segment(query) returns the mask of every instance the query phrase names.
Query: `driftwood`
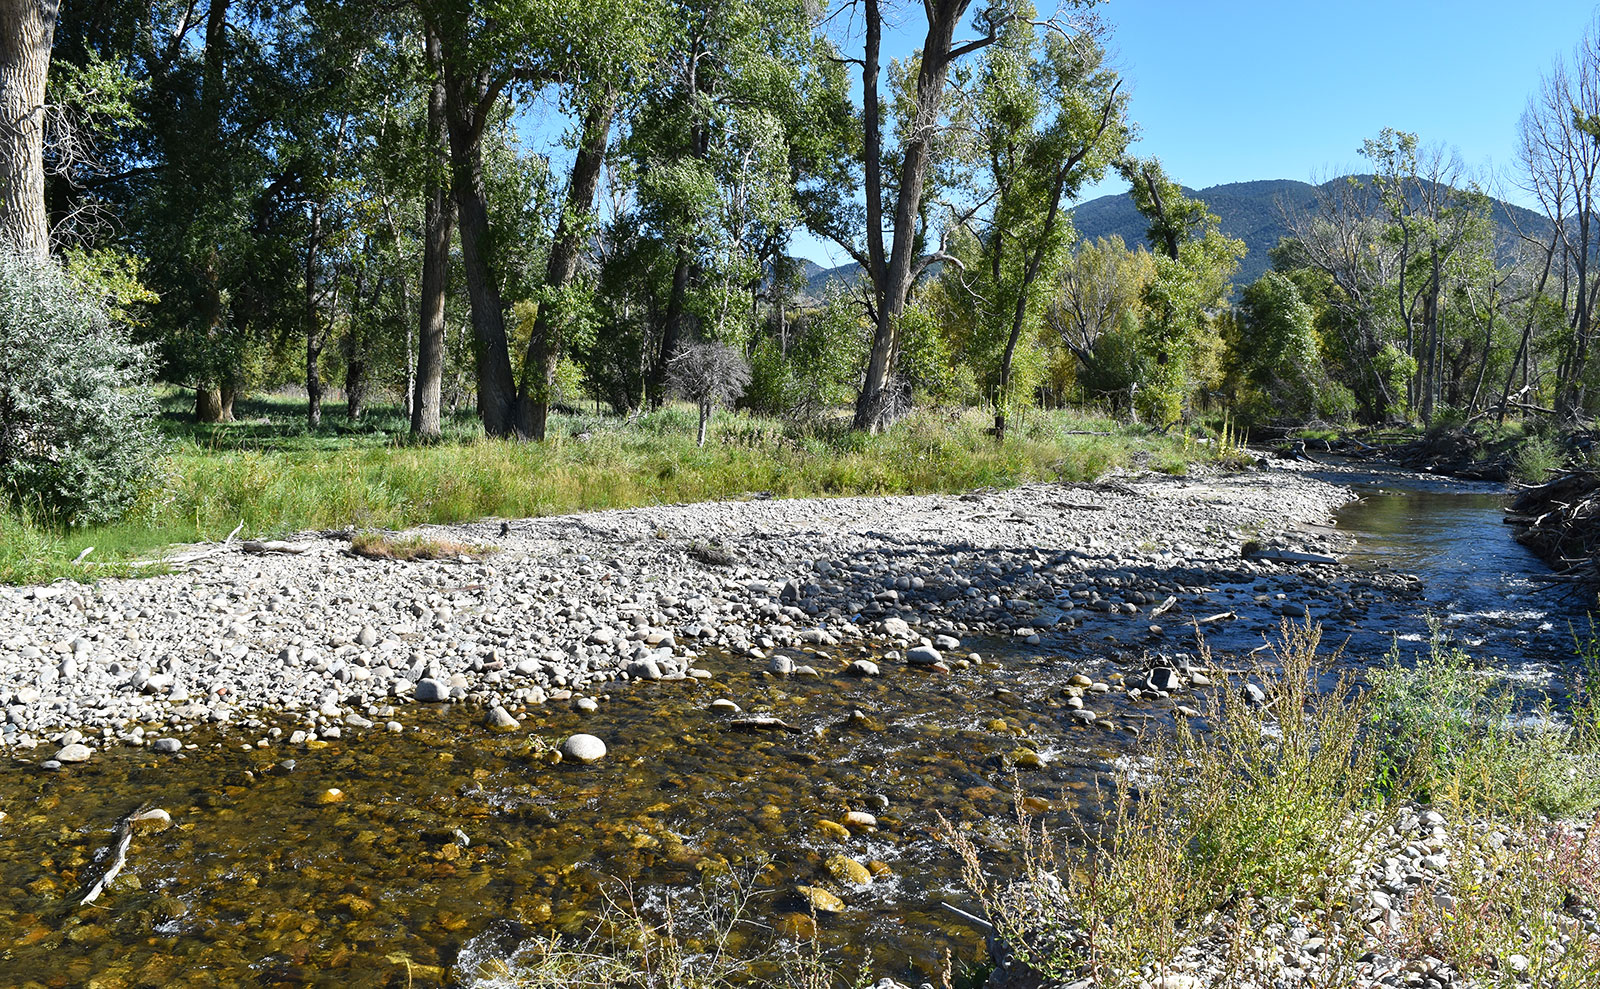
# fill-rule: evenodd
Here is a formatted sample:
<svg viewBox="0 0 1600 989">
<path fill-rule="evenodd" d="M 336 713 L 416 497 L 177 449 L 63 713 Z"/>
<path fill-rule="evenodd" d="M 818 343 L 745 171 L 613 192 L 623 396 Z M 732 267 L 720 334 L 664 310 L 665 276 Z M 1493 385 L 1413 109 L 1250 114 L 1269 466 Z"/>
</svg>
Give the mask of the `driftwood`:
<svg viewBox="0 0 1600 989">
<path fill-rule="evenodd" d="M 1243 554 L 1246 558 L 1276 562 L 1333 565 L 1339 563 L 1335 557 L 1319 554 L 1280 550 L 1259 549 Z"/>
<path fill-rule="evenodd" d="M 1541 557 L 1557 572 L 1537 579 L 1545 583 L 1600 587 L 1600 475 L 1590 470 L 1579 470 L 1565 473 L 1544 483 L 1524 488 L 1506 511 L 1505 522 L 1517 528 L 1516 539 Z"/>
<path fill-rule="evenodd" d="M 1150 612 L 1150 617 L 1158 617 L 1164 614 L 1175 606 L 1177 602 L 1176 596 L 1168 596 L 1164 601 Z"/>
<path fill-rule="evenodd" d="M 267 554 L 280 554 L 297 555 L 307 553 L 312 547 L 308 545 L 299 545 L 281 541 L 269 541 L 247 540 L 241 544 L 242 551 L 248 554 L 262 555 Z"/>
<path fill-rule="evenodd" d="M 1207 625 L 1225 621 L 1237 619 L 1238 615 L 1232 610 L 1225 612 L 1201 618 L 1194 619 L 1194 624 L 1199 625 Z"/>
</svg>

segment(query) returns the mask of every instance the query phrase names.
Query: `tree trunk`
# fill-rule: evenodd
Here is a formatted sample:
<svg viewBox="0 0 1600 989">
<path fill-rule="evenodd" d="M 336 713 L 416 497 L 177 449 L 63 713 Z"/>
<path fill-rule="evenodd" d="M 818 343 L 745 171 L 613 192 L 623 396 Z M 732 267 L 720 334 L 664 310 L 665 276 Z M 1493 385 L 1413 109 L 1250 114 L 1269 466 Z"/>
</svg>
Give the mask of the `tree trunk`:
<svg viewBox="0 0 1600 989">
<path fill-rule="evenodd" d="M 474 352 L 476 360 L 478 412 L 486 433 L 496 438 L 525 434 L 525 426 L 519 415 L 516 384 L 510 362 L 503 300 L 490 256 L 490 234 L 487 193 L 483 176 L 482 131 L 504 81 L 493 80 L 487 72 L 467 70 L 456 61 L 441 37 L 441 52 L 446 82 L 445 112 L 451 155 L 453 189 L 474 332 Z"/>
<path fill-rule="evenodd" d="M 424 187 L 423 252 L 419 309 L 419 334 L 414 388 L 411 406 L 411 435 L 431 440 L 441 435 L 441 397 L 445 344 L 445 309 L 451 230 L 453 215 L 448 187 L 443 177 L 446 161 L 445 87 L 440 60 L 440 41 L 430 30 L 426 39 L 428 60 L 434 78 L 428 101 L 426 140 L 432 167 Z"/>
<path fill-rule="evenodd" d="M 710 403 L 702 402 L 699 407 L 699 419 L 697 439 L 697 446 L 703 448 L 706 442 L 709 419 L 711 415 L 711 407 Z"/>
<path fill-rule="evenodd" d="M 893 369 L 899 322 L 911 288 L 913 255 L 917 246 L 917 227 L 926 170 L 938 125 L 950 63 L 953 33 L 971 0 L 931 0 L 926 4 L 929 20 L 918 76 L 915 120 L 905 141 L 896 196 L 893 237 L 884 271 L 874 273 L 877 299 L 876 323 L 867 371 L 855 410 L 853 428 L 875 432 L 882 426 L 885 396 Z M 864 83 L 870 83 L 873 105 L 865 107 L 870 139 L 876 131 L 876 49 L 875 21 L 881 28 L 881 15 L 875 0 L 869 0 L 867 9 L 868 27 L 868 58 L 864 60 Z M 880 149 L 868 146 L 863 150 L 869 163 Z M 882 232 L 868 229 L 869 244 Z"/>
<path fill-rule="evenodd" d="M 562 348 L 561 329 L 552 319 L 552 308 L 576 275 L 587 227 L 585 220 L 591 212 L 608 144 L 614 108 L 613 95 L 608 92 L 594 96 L 584 115 L 582 135 L 569 182 L 565 204 L 550 251 L 545 282 L 547 300 L 539 306 L 530 338 L 518 395 L 519 406 L 527 409 L 529 437 L 540 442 L 545 438 L 551 393 Z"/>
<path fill-rule="evenodd" d="M 303 271 L 303 296 L 306 343 L 305 385 L 307 393 L 307 425 L 314 430 L 320 426 L 322 415 L 323 390 L 319 365 L 320 355 L 326 342 L 318 302 L 316 261 L 322 235 L 322 208 L 320 203 L 311 207 L 311 229 L 307 240 Z"/>
<path fill-rule="evenodd" d="M 0 0 L 0 247 L 44 258 L 49 252 L 49 229 L 45 205 L 43 153 L 44 105 L 49 63 L 58 13 L 57 0 Z"/>
<path fill-rule="evenodd" d="M 222 416 L 222 397 L 220 388 L 214 385 L 202 384 L 195 388 L 195 418 L 197 423 L 215 423 L 223 421 Z"/>
<path fill-rule="evenodd" d="M 686 298 L 690 274 L 691 260 L 687 248 L 680 244 L 677 251 L 671 290 L 664 321 L 661 344 L 651 376 L 650 389 L 651 406 L 660 408 L 666 398 L 664 382 L 667 370 L 671 360 L 677 353 L 685 336 L 684 325 L 689 319 L 686 309 Z"/>
</svg>

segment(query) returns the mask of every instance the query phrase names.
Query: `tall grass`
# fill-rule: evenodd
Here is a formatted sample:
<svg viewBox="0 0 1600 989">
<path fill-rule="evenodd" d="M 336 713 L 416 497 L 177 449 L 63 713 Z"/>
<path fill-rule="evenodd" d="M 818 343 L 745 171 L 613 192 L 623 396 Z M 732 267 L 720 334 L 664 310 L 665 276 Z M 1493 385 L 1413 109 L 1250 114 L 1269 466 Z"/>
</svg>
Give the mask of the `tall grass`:
<svg viewBox="0 0 1600 989">
<path fill-rule="evenodd" d="M 1478 667 L 1463 651 L 1447 646 L 1436 631 L 1428 651 L 1409 666 L 1392 657 L 1389 665 L 1374 678 L 1380 785 L 1405 795 L 1469 812 L 1509 818 L 1523 816 L 1571 817 L 1600 809 L 1600 702 L 1593 691 L 1594 658 L 1586 660 L 1588 670 L 1567 711 L 1557 714 L 1548 698 L 1520 708 L 1515 692 L 1491 670 Z"/>
<path fill-rule="evenodd" d="M 1434 966 L 1443 961 L 1474 985 L 1600 986 L 1600 815 L 1587 824 L 1571 817 L 1600 809 L 1596 700 L 1579 690 L 1565 721 L 1546 708 L 1539 719 L 1512 718 L 1517 707 L 1460 654 L 1438 645 L 1413 667 L 1393 663 L 1365 690 L 1320 654 L 1317 628 L 1284 625 L 1272 659 L 1255 663 L 1242 677 L 1262 688 L 1259 702 L 1236 688 L 1222 688 L 1208 710 L 1209 730 L 1197 733 L 1182 718 L 1170 731 L 1146 737 L 1109 796 L 1102 823 L 1075 822 L 1066 841 L 1023 818 L 1009 839 L 1021 866 L 998 878 L 984 868 L 981 833 L 947 828 L 946 839 L 963 860 L 965 877 L 1013 963 L 1056 985 L 1083 979 L 1102 989 L 1160 984 L 1168 975 L 1188 986 L 1183 960 L 1215 960 L 1223 975 L 1206 986 L 1281 985 L 1272 926 L 1293 920 L 1327 943 L 1319 963 L 1302 984 L 1329 987 L 1364 985 L 1354 964 L 1375 952 Z M 1416 835 L 1398 825 L 1421 801 L 1443 811 L 1452 825 L 1442 846 L 1450 868 L 1401 897 L 1396 923 L 1372 925 L 1363 884 Z"/>
<path fill-rule="evenodd" d="M 1318 694 L 1316 685 L 1332 668 L 1333 658 L 1319 654 L 1320 631 L 1286 624 L 1271 659 L 1259 659 L 1248 677 L 1262 688 L 1265 701 L 1255 702 L 1243 689 L 1225 692 L 1212 707 L 1210 731 L 1196 731 L 1182 718 L 1171 733 L 1152 735 L 1110 798 L 1103 826 L 1081 825 L 1082 840 L 1071 844 L 1025 824 L 1019 833 L 1022 869 L 998 881 L 987 876 L 972 836 L 951 830 L 945 836 L 963 860 L 965 878 L 1018 962 L 1049 980 L 1093 979 L 1096 986 L 1139 985 L 1149 973 L 1167 974 L 1185 949 L 1216 933 L 1218 912 L 1258 902 L 1326 908 L 1344 897 L 1343 878 L 1384 820 L 1369 791 L 1375 755 L 1361 740 L 1368 713 L 1366 698 L 1341 676 L 1334 691 Z M 1241 944 L 1237 965 L 1249 954 Z"/>
<path fill-rule="evenodd" d="M 740 415 L 718 417 L 706 447 L 696 447 L 693 415 L 671 407 L 627 422 L 591 416 L 557 418 L 548 440 L 537 445 L 464 436 L 434 445 L 411 445 L 381 428 L 393 424 L 379 416 L 361 431 L 312 433 L 268 404 L 267 415 L 224 427 L 173 426 L 175 441 L 156 481 L 118 523 L 85 530 L 58 530 L 12 508 L 4 517 L 6 539 L 0 543 L 0 580 L 14 583 L 115 572 L 115 563 L 177 543 L 219 539 L 243 523 L 245 537 L 273 537 L 297 531 L 337 528 L 403 529 L 423 524 L 720 499 L 758 492 L 784 497 L 954 492 L 1035 481 L 1092 479 L 1118 466 L 1157 456 L 1182 464 L 1210 457 L 1209 449 L 1112 423 L 1061 413 L 1032 413 L 1000 443 L 985 434 L 982 416 L 923 413 L 873 437 L 836 426 L 799 426 Z M 97 547 L 84 567 L 70 563 L 83 547 Z M 1068 435 L 1069 431 L 1105 432 L 1104 436 Z"/>
</svg>

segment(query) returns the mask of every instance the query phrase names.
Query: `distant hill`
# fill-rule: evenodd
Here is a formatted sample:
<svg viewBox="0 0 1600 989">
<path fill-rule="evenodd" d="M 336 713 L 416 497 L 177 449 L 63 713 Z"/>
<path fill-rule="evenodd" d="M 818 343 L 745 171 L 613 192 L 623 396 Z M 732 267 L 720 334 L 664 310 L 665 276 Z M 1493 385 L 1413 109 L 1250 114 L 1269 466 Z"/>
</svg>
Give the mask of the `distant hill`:
<svg viewBox="0 0 1600 989">
<path fill-rule="evenodd" d="M 1199 190 L 1184 188 L 1185 195 L 1203 200 L 1219 218 L 1223 233 L 1243 240 L 1248 251 L 1235 278 L 1236 287 L 1256 281 L 1270 266 L 1269 252 L 1286 234 L 1280 202 L 1295 208 L 1311 208 L 1319 187 L 1295 180 L 1277 179 L 1223 184 Z M 1148 224 L 1126 194 L 1104 196 L 1078 205 L 1073 212 L 1073 222 L 1079 237 L 1086 240 L 1119 235 L 1130 248 L 1146 244 L 1145 235 Z M 860 267 L 854 263 L 826 269 L 807 261 L 807 298 L 820 299 L 830 281 L 852 282 Z M 1522 207 L 1496 200 L 1493 212 L 1509 243 L 1515 234 L 1511 217 L 1527 231 L 1545 227 L 1543 216 Z M 1339 177 L 1324 185 L 1346 182 L 1347 177 Z"/>
<path fill-rule="evenodd" d="M 1338 177 L 1320 187 L 1293 180 L 1261 180 L 1219 185 L 1200 190 L 1184 189 L 1185 196 L 1202 199 L 1219 218 L 1222 232 L 1244 241 L 1248 251 L 1234 280 L 1237 287 L 1251 283 L 1271 267 L 1269 253 L 1288 233 L 1279 203 L 1306 210 L 1314 206 L 1317 189 L 1347 181 L 1348 177 Z M 1080 238 L 1089 239 L 1119 235 L 1130 247 L 1144 243 L 1148 224 L 1127 195 L 1109 195 L 1081 204 L 1074 211 L 1074 224 Z M 1541 215 L 1520 206 L 1496 200 L 1492 211 L 1508 242 L 1516 236 L 1512 218 L 1525 230 L 1544 229 L 1546 221 Z"/>
</svg>

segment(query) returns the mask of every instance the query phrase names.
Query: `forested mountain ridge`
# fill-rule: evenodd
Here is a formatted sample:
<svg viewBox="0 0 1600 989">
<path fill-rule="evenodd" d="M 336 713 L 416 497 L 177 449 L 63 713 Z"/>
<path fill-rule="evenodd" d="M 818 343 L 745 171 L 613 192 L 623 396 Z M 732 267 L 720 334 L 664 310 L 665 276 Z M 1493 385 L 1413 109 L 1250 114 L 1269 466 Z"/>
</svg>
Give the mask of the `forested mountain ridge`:
<svg viewBox="0 0 1600 989">
<path fill-rule="evenodd" d="M 1287 233 L 1282 206 L 1311 211 L 1318 190 L 1349 180 L 1350 176 L 1340 176 L 1319 185 L 1288 179 L 1259 180 L 1222 184 L 1199 190 L 1184 188 L 1185 195 L 1202 200 L 1219 218 L 1222 233 L 1243 240 L 1248 250 L 1235 277 L 1234 283 L 1241 286 L 1257 280 L 1271 265 L 1269 253 Z M 1148 223 L 1127 195 L 1109 195 L 1086 202 L 1074 209 L 1073 222 L 1079 238 L 1090 239 L 1119 235 L 1130 247 L 1144 243 Z M 1545 219 L 1531 210 L 1499 200 L 1493 200 L 1494 220 L 1507 241 L 1516 237 L 1516 227 L 1529 232 L 1545 228 Z M 1371 175 L 1357 175 L 1359 181 L 1370 181 Z"/>
<path fill-rule="evenodd" d="M 1219 217 L 1222 234 L 1243 240 L 1248 250 L 1233 281 L 1238 288 L 1257 280 L 1271 265 L 1269 253 L 1287 233 L 1282 206 L 1311 211 L 1318 189 L 1347 181 L 1351 176 L 1342 176 L 1318 185 L 1290 179 L 1255 180 L 1222 184 L 1198 190 L 1183 186 L 1183 195 L 1203 201 Z M 1080 240 L 1119 236 L 1130 248 L 1146 244 L 1147 221 L 1127 194 L 1112 194 L 1084 202 L 1073 210 L 1073 224 Z M 1534 211 L 1500 200 L 1494 200 L 1494 216 L 1505 243 L 1513 243 L 1518 225 L 1526 232 L 1545 228 L 1546 220 Z M 808 260 L 805 269 L 808 299 L 821 300 L 830 281 L 851 282 L 859 268 L 854 262 L 827 269 Z M 1357 180 L 1370 181 L 1371 175 L 1358 175 Z"/>
</svg>

